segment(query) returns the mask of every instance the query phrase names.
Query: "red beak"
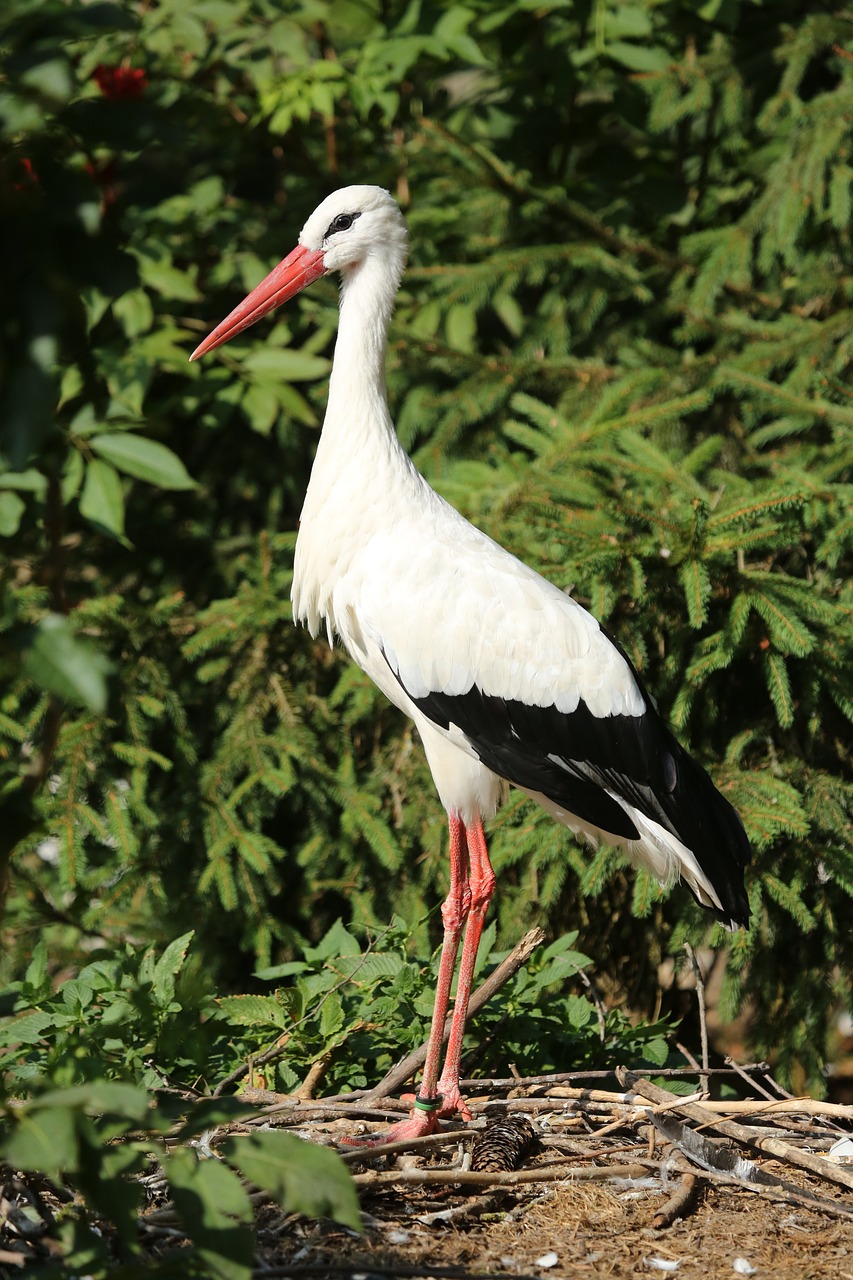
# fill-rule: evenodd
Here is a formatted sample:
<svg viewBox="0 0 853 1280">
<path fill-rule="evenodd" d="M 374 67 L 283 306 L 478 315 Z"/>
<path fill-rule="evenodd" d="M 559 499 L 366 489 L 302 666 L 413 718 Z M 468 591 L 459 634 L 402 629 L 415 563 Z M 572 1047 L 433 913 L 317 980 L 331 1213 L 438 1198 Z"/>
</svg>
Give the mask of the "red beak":
<svg viewBox="0 0 853 1280">
<path fill-rule="evenodd" d="M 326 273 L 322 250 L 314 250 L 298 245 L 201 343 L 190 357 L 191 361 L 222 345 L 252 325 L 271 310 L 290 299 L 315 280 Z"/>
</svg>

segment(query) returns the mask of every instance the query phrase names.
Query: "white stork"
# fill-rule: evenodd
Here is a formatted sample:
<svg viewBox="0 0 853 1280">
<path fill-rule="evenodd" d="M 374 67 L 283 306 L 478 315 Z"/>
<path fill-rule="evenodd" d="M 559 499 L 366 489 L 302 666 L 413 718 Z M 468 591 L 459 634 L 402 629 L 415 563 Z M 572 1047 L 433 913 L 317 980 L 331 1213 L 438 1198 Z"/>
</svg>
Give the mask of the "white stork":
<svg viewBox="0 0 853 1280">
<path fill-rule="evenodd" d="M 415 721 L 450 826 L 450 889 L 442 908 L 444 937 L 429 1045 L 420 1091 L 411 1116 L 374 1141 L 390 1141 L 434 1131 L 441 1116 L 470 1116 L 459 1089 L 459 1070 L 468 998 L 483 922 L 496 884 L 482 825 L 498 807 L 503 779 L 518 787 L 591 845 L 612 844 L 664 883 L 681 876 L 697 900 L 731 928 L 749 922 L 742 874 L 751 852 L 739 816 L 661 720 L 624 652 L 583 607 L 478 530 L 429 487 L 398 442 L 387 404 L 384 370 L 389 322 L 408 251 L 401 210 L 385 189 L 358 184 L 331 193 L 307 220 L 295 248 L 195 350 L 193 360 L 226 342 L 323 275 L 338 270 L 342 277 L 339 326 L 325 418 L 301 517 L 292 591 L 294 617 L 316 636 L 324 620 L 330 644 L 338 635 L 349 653 L 394 704 Z M 438 1059 L 462 927 L 464 938 L 448 1047 L 440 1078 Z"/>
</svg>

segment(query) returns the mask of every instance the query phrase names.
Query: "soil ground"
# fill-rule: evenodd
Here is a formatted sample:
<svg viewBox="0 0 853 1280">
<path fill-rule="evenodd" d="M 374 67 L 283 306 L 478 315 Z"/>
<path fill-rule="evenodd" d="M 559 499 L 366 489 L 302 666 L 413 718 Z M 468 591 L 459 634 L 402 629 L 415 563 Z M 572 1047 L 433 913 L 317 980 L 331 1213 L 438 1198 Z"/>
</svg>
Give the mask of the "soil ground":
<svg viewBox="0 0 853 1280">
<path fill-rule="evenodd" d="M 395 1189 L 363 1198 L 363 1208 L 374 1219 L 361 1242 L 331 1226 L 301 1224 L 265 1247 L 265 1226 L 259 1228 L 260 1264 L 285 1275 L 325 1274 L 350 1280 L 386 1277 L 522 1277 L 622 1278 L 674 1274 L 683 1280 L 753 1274 L 778 1280 L 853 1280 L 853 1224 L 834 1221 L 815 1213 L 769 1202 L 747 1191 L 726 1187 L 704 1188 L 694 1211 L 665 1230 L 655 1230 L 651 1223 L 666 1194 L 601 1185 L 577 1185 L 507 1197 L 503 1211 L 486 1221 L 474 1216 L 446 1225 L 419 1225 L 417 1215 L 460 1204 L 461 1197 L 448 1189 L 441 1195 Z M 670 1272 L 659 1264 L 676 1264 Z"/>
</svg>

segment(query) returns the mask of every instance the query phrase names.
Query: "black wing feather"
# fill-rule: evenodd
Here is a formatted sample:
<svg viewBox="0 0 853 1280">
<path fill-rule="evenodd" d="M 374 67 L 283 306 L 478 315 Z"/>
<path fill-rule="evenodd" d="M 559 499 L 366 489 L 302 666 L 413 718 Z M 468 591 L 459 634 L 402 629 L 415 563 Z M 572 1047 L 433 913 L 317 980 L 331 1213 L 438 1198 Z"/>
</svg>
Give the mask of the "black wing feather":
<svg viewBox="0 0 853 1280">
<path fill-rule="evenodd" d="M 571 713 L 487 695 L 475 685 L 464 695 L 449 695 L 438 691 L 410 699 L 427 718 L 445 730 L 452 724 L 464 733 L 484 765 L 513 784 L 540 793 L 581 820 L 622 839 L 637 839 L 640 834 L 628 813 L 607 791 L 617 794 L 646 817 L 661 825 L 690 849 L 719 897 L 723 910 L 713 913 L 727 922 L 748 923 L 749 911 L 742 873 L 750 858 L 750 847 L 739 816 L 714 785 L 707 773 L 679 744 L 652 705 L 635 673 L 647 707 L 642 715 L 595 716 L 582 700 Z"/>
</svg>

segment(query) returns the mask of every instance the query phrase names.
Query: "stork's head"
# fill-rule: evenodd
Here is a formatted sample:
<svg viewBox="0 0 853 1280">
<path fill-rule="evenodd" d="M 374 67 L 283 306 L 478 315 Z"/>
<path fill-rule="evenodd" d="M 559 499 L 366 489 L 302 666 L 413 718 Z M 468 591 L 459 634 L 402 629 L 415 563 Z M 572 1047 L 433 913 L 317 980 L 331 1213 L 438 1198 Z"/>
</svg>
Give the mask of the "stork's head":
<svg viewBox="0 0 853 1280">
<path fill-rule="evenodd" d="M 369 262 L 377 269 L 387 273 L 391 290 L 396 290 L 406 257 L 406 229 L 399 207 L 386 190 L 375 186 L 356 185 L 343 188 L 329 195 L 308 218 L 299 237 L 298 245 L 208 336 L 191 355 L 191 361 L 228 341 L 321 276 L 333 271 L 341 271 L 345 279 Z"/>
<path fill-rule="evenodd" d="M 386 257 L 391 249 L 406 257 L 406 230 L 399 207 L 387 191 L 375 186 L 355 185 L 340 189 L 328 196 L 308 218 L 299 237 L 299 244 L 310 251 L 322 252 L 325 271 L 345 270 L 358 265 L 368 256 L 379 253 Z"/>
</svg>

